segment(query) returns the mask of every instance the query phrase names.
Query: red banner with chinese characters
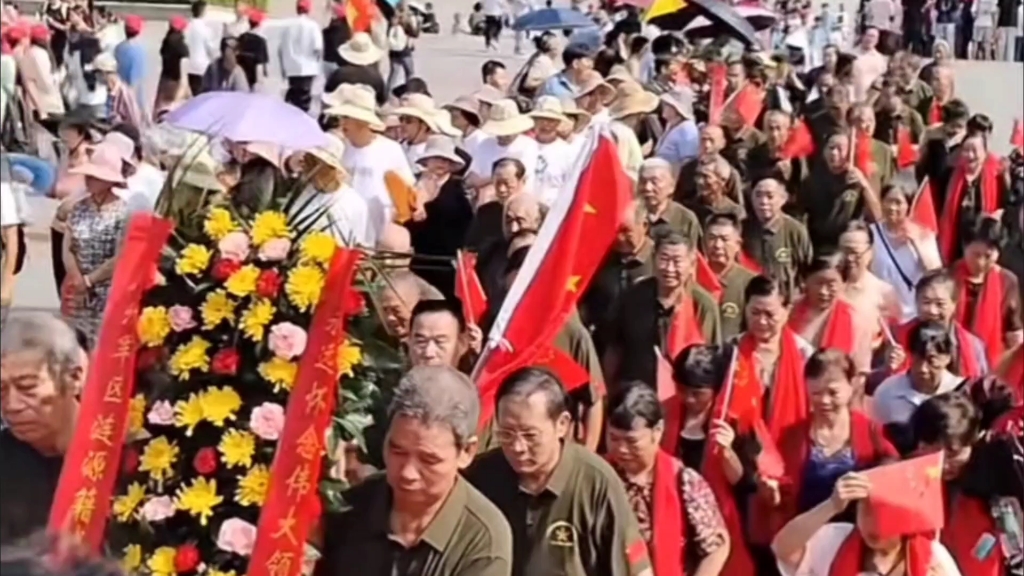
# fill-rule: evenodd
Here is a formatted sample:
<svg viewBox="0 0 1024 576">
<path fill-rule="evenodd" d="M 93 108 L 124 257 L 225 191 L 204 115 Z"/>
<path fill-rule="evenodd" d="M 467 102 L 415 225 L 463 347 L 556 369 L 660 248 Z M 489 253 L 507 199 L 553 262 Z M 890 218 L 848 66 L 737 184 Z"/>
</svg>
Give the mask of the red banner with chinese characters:
<svg viewBox="0 0 1024 576">
<path fill-rule="evenodd" d="M 289 398 L 285 416 L 285 424 L 272 466 L 267 497 L 259 519 L 257 537 L 249 565 L 248 576 L 296 576 L 302 568 L 305 544 L 310 527 L 315 524 L 319 511 L 318 488 L 322 458 L 326 452 L 325 436 L 332 417 L 337 395 L 339 370 L 338 353 L 346 337 L 345 326 L 346 303 L 360 258 L 359 251 L 338 249 L 333 257 L 322 292 L 324 296 L 317 306 L 310 326 L 308 345 L 300 361 L 295 383 Z"/>
<path fill-rule="evenodd" d="M 127 428 L 129 400 L 134 392 L 136 353 L 138 349 L 137 322 L 144 292 L 150 287 L 149 280 L 154 277 L 161 252 L 172 229 L 174 223 L 148 214 L 139 214 L 131 220 L 112 280 L 104 317 L 82 399 L 74 436 L 67 452 L 48 522 L 48 532 L 54 534 L 71 532 L 92 551 L 100 551 Z"/>
</svg>

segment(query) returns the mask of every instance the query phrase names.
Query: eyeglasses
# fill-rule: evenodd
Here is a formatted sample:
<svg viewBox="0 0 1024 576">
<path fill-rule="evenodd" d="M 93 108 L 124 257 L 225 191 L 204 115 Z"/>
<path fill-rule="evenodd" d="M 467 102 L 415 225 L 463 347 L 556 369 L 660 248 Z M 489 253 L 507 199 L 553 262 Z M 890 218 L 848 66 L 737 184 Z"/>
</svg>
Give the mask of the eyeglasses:
<svg viewBox="0 0 1024 576">
<path fill-rule="evenodd" d="M 499 429 L 495 435 L 499 443 L 503 445 L 514 445 L 518 440 L 522 440 L 528 447 L 534 447 L 538 445 L 542 439 L 542 435 L 538 432 L 534 431 L 520 432 L 509 430 L 505 430 Z"/>
</svg>

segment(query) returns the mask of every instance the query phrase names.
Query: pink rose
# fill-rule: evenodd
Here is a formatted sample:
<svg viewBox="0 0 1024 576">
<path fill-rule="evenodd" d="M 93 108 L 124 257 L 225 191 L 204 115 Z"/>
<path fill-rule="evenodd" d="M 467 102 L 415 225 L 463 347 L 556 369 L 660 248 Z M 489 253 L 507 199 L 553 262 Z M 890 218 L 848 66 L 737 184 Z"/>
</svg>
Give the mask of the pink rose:
<svg viewBox="0 0 1024 576">
<path fill-rule="evenodd" d="M 176 513 L 176 508 L 171 498 L 166 496 L 159 496 L 150 499 L 143 505 L 140 511 L 141 517 L 150 522 L 158 522 L 171 517 Z"/>
<path fill-rule="evenodd" d="M 174 409 L 170 401 L 156 401 L 147 415 L 147 419 L 150 424 L 162 426 L 169 426 L 174 424 Z"/>
<path fill-rule="evenodd" d="M 285 417 L 285 413 L 283 408 L 280 404 L 266 402 L 253 409 L 250 416 L 249 427 L 254 434 L 263 439 L 273 441 L 278 440 L 284 425 Z"/>
<path fill-rule="evenodd" d="M 291 241 L 283 238 L 278 238 L 267 241 L 260 247 L 258 255 L 259 259 L 264 261 L 277 262 L 285 260 L 287 257 L 291 247 Z"/>
<path fill-rule="evenodd" d="M 245 261 L 248 257 L 250 252 L 250 241 L 248 235 L 243 232 L 230 232 L 220 240 L 218 244 L 218 248 L 221 258 L 234 261 L 241 262 Z"/>
<path fill-rule="evenodd" d="M 301 355 L 305 350 L 307 343 L 307 334 L 303 329 L 298 326 L 288 322 L 282 322 L 271 327 L 268 339 L 268 344 L 271 351 L 278 357 L 286 360 L 290 360 Z"/>
<path fill-rule="evenodd" d="M 172 330 L 176 332 L 181 332 L 196 327 L 197 323 L 195 322 L 193 310 L 188 306 L 174 305 L 169 310 L 169 317 Z"/>
<path fill-rule="evenodd" d="M 251 555 L 253 549 L 257 531 L 256 526 L 238 518 L 230 518 L 222 523 L 219 530 L 216 544 L 220 549 L 237 554 L 241 556 L 247 556 Z"/>
</svg>

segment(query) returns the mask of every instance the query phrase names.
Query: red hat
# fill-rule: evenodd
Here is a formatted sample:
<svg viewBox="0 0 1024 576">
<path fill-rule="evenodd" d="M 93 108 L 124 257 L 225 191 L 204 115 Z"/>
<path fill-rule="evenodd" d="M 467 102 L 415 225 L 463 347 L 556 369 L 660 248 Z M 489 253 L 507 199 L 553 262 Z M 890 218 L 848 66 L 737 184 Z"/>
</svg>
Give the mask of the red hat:
<svg viewBox="0 0 1024 576">
<path fill-rule="evenodd" d="M 17 44 L 29 36 L 29 28 L 23 25 L 19 24 L 18 25 L 8 26 L 3 33 L 9 43 L 13 45 Z"/>
<path fill-rule="evenodd" d="M 305 14 L 310 12 L 312 7 L 311 4 L 311 0 L 297 0 L 296 7 L 296 11 L 300 14 Z"/>
<path fill-rule="evenodd" d="M 249 23 L 253 26 L 257 26 L 264 21 L 266 15 L 263 11 L 256 9 L 250 9 L 247 14 L 248 19 Z"/>
<path fill-rule="evenodd" d="M 343 19 L 347 18 L 347 4 L 340 2 L 334 2 L 332 6 L 333 13 L 336 18 Z"/>
<path fill-rule="evenodd" d="M 186 18 L 182 16 L 172 16 L 169 21 L 169 29 L 180 32 L 184 30 L 187 26 L 188 22 Z"/>
<path fill-rule="evenodd" d="M 139 15 L 129 15 L 124 17 L 124 24 L 126 33 L 136 35 L 142 31 L 144 21 Z"/>
<path fill-rule="evenodd" d="M 50 29 L 44 24 L 35 24 L 30 29 L 29 35 L 32 41 L 39 42 L 47 42 L 50 38 Z"/>
</svg>

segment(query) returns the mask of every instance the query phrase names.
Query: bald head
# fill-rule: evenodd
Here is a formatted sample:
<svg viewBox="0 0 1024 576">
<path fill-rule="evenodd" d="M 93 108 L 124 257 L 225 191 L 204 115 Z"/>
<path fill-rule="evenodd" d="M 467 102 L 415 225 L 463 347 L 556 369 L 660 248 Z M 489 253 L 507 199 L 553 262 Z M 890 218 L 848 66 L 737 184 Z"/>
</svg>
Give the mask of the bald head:
<svg viewBox="0 0 1024 576">
<path fill-rule="evenodd" d="M 393 257 L 398 254 L 412 254 L 411 239 L 409 231 L 403 226 L 393 223 L 388 223 L 383 229 L 377 243 L 376 247 L 379 251 L 391 253 L 388 263 L 390 267 L 404 268 L 408 267 L 410 258 Z"/>
<path fill-rule="evenodd" d="M 380 310 L 383 322 L 389 333 L 401 339 L 407 337 L 413 308 L 422 300 L 440 300 L 445 297 L 438 289 L 410 271 L 402 269 L 392 271 L 386 275 L 380 299 Z"/>
<path fill-rule="evenodd" d="M 546 209 L 536 196 L 528 193 L 518 193 L 508 198 L 503 208 L 503 215 L 504 231 L 506 238 L 510 238 L 514 235 L 524 230 L 538 231 L 546 213 Z"/>
</svg>

